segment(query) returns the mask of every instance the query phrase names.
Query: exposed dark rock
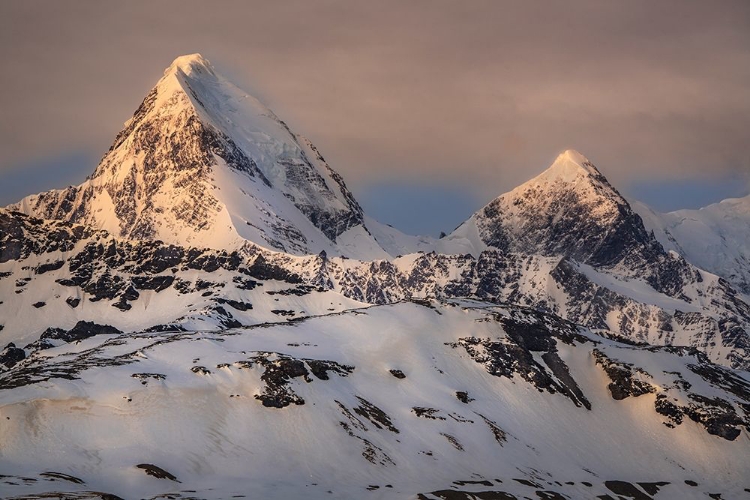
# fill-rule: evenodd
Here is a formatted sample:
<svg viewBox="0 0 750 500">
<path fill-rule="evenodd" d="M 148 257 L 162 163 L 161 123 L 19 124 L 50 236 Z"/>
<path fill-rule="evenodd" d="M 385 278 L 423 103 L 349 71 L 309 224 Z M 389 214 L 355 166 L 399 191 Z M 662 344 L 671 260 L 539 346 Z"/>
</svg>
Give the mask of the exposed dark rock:
<svg viewBox="0 0 750 500">
<path fill-rule="evenodd" d="M 46 304 L 46 302 L 42 301 L 40 301 L 33 304 L 31 305 L 36 308 L 41 308 L 45 306 Z"/>
<path fill-rule="evenodd" d="M 157 373 L 135 373 L 130 376 L 139 380 L 142 385 L 147 385 L 149 380 L 153 380 L 160 381 L 166 379 L 166 375 L 161 374 Z"/>
<path fill-rule="evenodd" d="M 481 417 L 490 429 L 494 437 L 498 444 L 503 445 L 503 443 L 507 441 L 506 433 L 500 428 L 496 422 L 488 418 L 481 414 L 475 413 L 480 417 Z"/>
<path fill-rule="evenodd" d="M 660 414 L 667 417 L 673 423 L 667 424 L 670 428 L 676 425 L 680 425 L 683 421 L 683 416 L 684 414 L 681 408 L 667 398 L 666 394 L 657 394 L 655 402 L 655 411 Z"/>
<path fill-rule="evenodd" d="M 72 308 L 76 308 L 80 303 L 80 299 L 75 297 L 69 297 L 66 299 L 66 303 Z"/>
<path fill-rule="evenodd" d="M 36 274 L 42 274 L 62 268 L 65 263 L 62 259 L 54 262 L 50 263 L 41 264 L 35 268 Z"/>
<path fill-rule="evenodd" d="M 217 313 L 220 318 L 220 323 L 223 327 L 228 329 L 233 328 L 238 328 L 242 326 L 242 323 L 235 319 L 231 313 L 227 312 L 225 308 L 221 306 L 216 306 L 211 309 Z"/>
<path fill-rule="evenodd" d="M 259 282 L 248 278 L 244 278 L 240 276 L 234 276 L 233 281 L 238 289 L 245 290 L 253 290 L 257 286 L 262 285 Z"/>
<path fill-rule="evenodd" d="M 435 420 L 446 420 L 446 418 L 438 415 L 436 415 L 440 410 L 434 408 L 418 407 L 413 407 L 412 412 L 418 417 Z"/>
<path fill-rule="evenodd" d="M 596 364 L 601 366 L 607 374 L 611 381 L 608 387 L 614 400 L 621 400 L 631 396 L 636 397 L 646 394 L 656 392 L 654 386 L 650 383 L 636 378 L 635 372 L 646 378 L 651 379 L 652 377 L 642 369 L 636 368 L 629 364 L 610 359 L 601 350 L 595 349 L 592 352 L 596 360 Z"/>
<path fill-rule="evenodd" d="M 84 481 L 74 476 L 62 473 L 56 472 L 44 472 L 39 474 L 40 476 L 48 478 L 54 480 L 56 479 L 66 481 L 76 484 L 84 484 Z"/>
<path fill-rule="evenodd" d="M 732 404 L 725 400 L 718 397 L 714 398 L 710 398 L 692 393 L 688 395 L 694 402 L 681 410 L 692 420 L 704 426 L 709 434 L 715 435 L 731 441 L 735 440 L 741 434 L 740 426 L 744 426 L 750 431 L 750 421 L 744 420 L 738 416 L 736 411 Z"/>
<path fill-rule="evenodd" d="M 394 426 L 389 416 L 380 408 L 361 397 L 356 396 L 360 403 L 358 406 L 353 408 L 353 411 L 371 422 L 376 427 L 380 429 L 385 429 L 398 434 L 399 430 Z"/>
<path fill-rule="evenodd" d="M 174 475 L 159 467 L 152 464 L 145 463 L 136 465 L 136 467 L 143 470 L 146 474 L 154 477 L 160 479 L 166 479 L 177 482 L 180 482 Z"/>
<path fill-rule="evenodd" d="M 245 311 L 250 310 L 253 308 L 252 304 L 245 302 L 230 299 L 218 298 L 215 301 L 221 304 L 226 304 L 237 310 L 241 311 Z"/>
<path fill-rule="evenodd" d="M 363 446 L 362 456 L 371 464 L 384 466 L 395 465 L 395 463 L 383 450 L 383 449 L 374 444 L 369 440 L 356 434 L 350 425 L 345 422 L 338 422 L 348 435 L 361 441 Z"/>
<path fill-rule="evenodd" d="M 71 342 L 85 339 L 93 336 L 102 334 L 107 335 L 116 335 L 124 333 L 117 328 L 107 325 L 101 325 L 91 322 L 83 321 L 79 321 L 73 328 L 67 331 L 59 328 L 48 328 L 40 337 L 41 340 L 50 339 L 58 339 L 67 342 Z"/>
<path fill-rule="evenodd" d="M 332 361 L 309 359 L 304 359 L 305 362 L 314 376 L 321 380 L 329 380 L 328 372 L 330 371 L 338 374 L 342 376 L 346 376 L 351 373 L 352 373 L 355 368 L 354 366 L 340 364 Z"/>
<path fill-rule="evenodd" d="M 22 260 L 33 254 L 40 255 L 57 251 L 66 252 L 72 250 L 76 242 L 89 237 L 93 233 L 90 229 L 58 221 L 44 221 L 16 212 L 0 210 L 0 263 L 12 260 Z"/>
<path fill-rule="evenodd" d="M 539 488 L 542 487 L 538 484 L 529 480 L 525 479 L 513 478 L 513 480 L 523 485 L 534 488 Z"/>
<path fill-rule="evenodd" d="M 272 313 L 277 315 L 286 317 L 295 316 L 296 312 L 292 310 L 274 309 L 271 310 Z"/>
<path fill-rule="evenodd" d="M 406 376 L 403 372 L 403 371 L 396 369 L 390 369 L 389 371 L 395 378 L 402 379 L 406 378 Z"/>
<path fill-rule="evenodd" d="M 275 280 L 295 284 L 302 283 L 302 278 L 296 274 L 289 271 L 279 266 L 267 261 L 262 255 L 258 255 L 258 256 L 253 263 L 248 269 L 248 275 L 259 280 Z"/>
<path fill-rule="evenodd" d="M 590 404 L 571 375 L 567 366 L 557 353 L 557 338 L 566 343 L 589 342 L 587 338 L 579 334 L 574 326 L 564 322 L 549 326 L 544 323 L 543 316 L 529 318 L 502 318 L 502 324 L 509 338 L 503 341 L 493 341 L 489 339 L 478 339 L 474 337 L 462 338 L 457 342 L 449 345 L 453 347 L 462 346 L 475 361 L 484 365 L 489 373 L 496 376 L 513 379 L 516 374 L 540 390 L 552 393 L 560 393 L 567 397 L 576 405 L 591 409 Z M 535 360 L 533 352 L 544 352 L 542 358 L 547 367 L 540 364 Z"/>
<path fill-rule="evenodd" d="M 208 281 L 201 279 L 197 279 L 194 286 L 195 290 L 199 291 L 214 287 L 220 286 L 220 284 Z"/>
<path fill-rule="evenodd" d="M 119 298 L 121 299 L 114 303 L 113 302 L 112 306 L 117 308 L 124 312 L 130 310 L 133 306 L 127 302 L 124 298 Z"/>
<path fill-rule="evenodd" d="M 501 491 L 470 491 L 448 490 L 439 490 L 424 494 L 421 493 L 417 495 L 417 500 L 430 500 L 426 495 L 444 500 L 517 500 L 517 497 L 509 493 Z"/>
<path fill-rule="evenodd" d="M 171 286 L 175 280 L 175 276 L 134 276 L 131 281 L 138 290 L 152 290 L 159 292 Z"/>
<path fill-rule="evenodd" d="M 99 345 L 65 356 L 60 359 L 43 356 L 31 356 L 9 370 L 0 374 L 0 389 L 11 389 L 46 381 L 52 379 L 75 380 L 81 372 L 94 367 L 106 367 L 126 365 L 135 362 L 131 353 L 105 358 L 99 356 L 108 346 L 123 344 L 123 340 L 116 337 L 108 337 Z M 38 340 L 24 347 L 28 351 L 44 350 L 55 346 L 48 340 Z M 65 330 L 57 329 L 61 333 L 66 334 Z"/>
<path fill-rule="evenodd" d="M 457 449 L 459 451 L 464 451 L 464 449 L 460 442 L 453 436 L 449 434 L 445 433 L 441 433 L 441 435 L 445 437 L 453 447 Z"/>
<path fill-rule="evenodd" d="M 155 325 L 148 328 L 143 332 L 183 332 L 188 331 L 182 325 L 176 324 L 162 324 L 158 325 Z"/>
<path fill-rule="evenodd" d="M 671 483 L 662 481 L 660 482 L 638 482 L 637 485 L 639 486 L 650 495 L 655 495 L 659 492 L 661 488 L 670 484 Z"/>
<path fill-rule="evenodd" d="M 21 361 L 25 359 L 26 355 L 24 350 L 16 347 L 14 343 L 9 343 L 0 353 L 0 364 L 7 368 L 11 368 Z"/>
<path fill-rule="evenodd" d="M 175 283 L 174 286 L 177 291 L 182 294 L 186 294 L 192 292 L 193 290 L 191 281 L 184 280 L 178 278 Z"/>
<path fill-rule="evenodd" d="M 348 420 L 348 423 L 340 420 L 339 424 L 349 436 L 357 439 L 361 442 L 363 447 L 362 456 L 370 463 L 384 466 L 395 465 L 394 461 L 379 447 L 375 445 L 369 440 L 358 433 L 368 432 L 368 429 L 364 422 L 361 420 L 340 401 L 335 400 L 341 412 Z M 374 421 L 370 420 L 371 424 Z"/>
<path fill-rule="evenodd" d="M 634 485 L 631 483 L 623 481 L 605 481 L 605 486 L 611 491 L 617 495 L 637 500 L 652 500 L 652 497 L 646 494 Z"/>
<path fill-rule="evenodd" d="M 462 402 L 462 403 L 467 404 L 474 400 L 475 399 L 468 397 L 468 392 L 464 391 L 457 391 L 456 394 L 457 399 Z"/>
<path fill-rule="evenodd" d="M 687 367 L 693 372 L 699 375 L 705 380 L 711 384 L 724 390 L 732 394 L 750 404 L 750 383 L 730 370 L 726 368 L 709 362 L 705 357 L 700 357 L 700 364 L 688 364 Z"/>
<path fill-rule="evenodd" d="M 304 296 L 317 289 L 317 287 L 310 285 L 300 285 L 293 288 L 284 289 L 276 291 L 269 291 L 265 292 L 269 295 L 296 296 Z"/>
<path fill-rule="evenodd" d="M 296 359 L 284 354 L 261 352 L 248 360 L 234 363 L 241 368 L 251 368 L 256 364 L 264 368 L 261 378 L 265 385 L 261 394 L 255 396 L 265 407 L 283 408 L 292 404 L 299 405 L 305 404 L 304 399 L 297 395 L 289 386 L 292 379 L 301 377 L 307 382 L 311 382 L 310 373 L 305 365 L 309 366 L 314 376 L 321 380 L 329 380 L 328 372 L 332 371 L 342 376 L 346 376 L 353 371 L 354 367 L 339 364 L 335 362 L 323 360 Z"/>
</svg>

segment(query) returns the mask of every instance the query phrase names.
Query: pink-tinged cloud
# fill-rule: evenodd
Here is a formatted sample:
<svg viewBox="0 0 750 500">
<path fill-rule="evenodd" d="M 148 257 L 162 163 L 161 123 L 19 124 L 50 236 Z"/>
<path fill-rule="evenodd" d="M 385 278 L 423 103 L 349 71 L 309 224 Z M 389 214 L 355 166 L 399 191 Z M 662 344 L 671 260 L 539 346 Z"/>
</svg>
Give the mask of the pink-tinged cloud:
<svg viewBox="0 0 750 500">
<path fill-rule="evenodd" d="M 539 173 L 564 148 L 576 148 L 595 161 L 615 184 L 652 179 L 729 175 L 750 171 L 750 3 L 745 1 L 700 2 L 667 0 L 616 2 L 438 2 L 324 1 L 260 2 L 88 2 L 29 1 L 0 3 L 0 171 L 79 150 L 101 154 L 173 57 L 199 51 L 232 80 L 261 98 L 296 130 L 312 139 L 353 187 L 398 179 L 458 182 L 488 199 Z"/>
</svg>

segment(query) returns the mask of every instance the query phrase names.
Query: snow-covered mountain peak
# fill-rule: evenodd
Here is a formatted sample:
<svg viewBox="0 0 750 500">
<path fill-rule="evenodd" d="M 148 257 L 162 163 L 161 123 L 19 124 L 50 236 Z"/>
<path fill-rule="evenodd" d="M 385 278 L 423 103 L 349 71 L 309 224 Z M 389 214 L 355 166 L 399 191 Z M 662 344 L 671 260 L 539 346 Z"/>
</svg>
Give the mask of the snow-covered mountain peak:
<svg viewBox="0 0 750 500">
<path fill-rule="evenodd" d="M 652 283 L 655 288 L 668 294 L 675 293 L 682 279 L 692 279 L 684 263 L 669 256 L 645 228 L 641 219 L 631 208 L 629 204 L 592 163 L 578 152 L 568 150 L 559 155 L 551 167 L 541 174 L 489 203 L 447 237 L 447 242 L 457 247 L 469 247 L 474 255 L 488 248 L 506 251 L 547 256 L 562 256 L 599 268 L 617 269 L 625 276 L 638 276 Z"/>
<path fill-rule="evenodd" d="M 187 75 L 199 74 L 205 74 L 215 76 L 215 72 L 213 67 L 210 62 L 199 53 L 178 56 L 164 72 L 165 76 L 175 73 L 179 71 Z"/>
<path fill-rule="evenodd" d="M 550 167 L 536 177 L 517 187 L 505 196 L 523 196 L 530 190 L 550 190 L 554 185 L 554 189 L 570 189 L 575 186 L 584 189 L 593 189 L 599 192 L 604 191 L 614 191 L 606 179 L 590 160 L 576 150 L 568 149 L 559 154 Z M 566 186 L 559 186 L 559 184 L 566 184 Z"/>
<path fill-rule="evenodd" d="M 249 241 L 264 247 L 297 255 L 325 253 L 367 259 L 388 257 L 365 227 L 362 210 L 339 174 L 334 171 L 311 142 L 301 138 L 262 103 L 224 78 L 199 53 L 176 58 L 118 135 L 91 177 L 80 186 L 29 196 L 11 208 L 37 217 L 83 223 L 125 238 L 156 240 L 178 245 L 225 249 L 242 247 Z"/>
<path fill-rule="evenodd" d="M 544 172 L 534 180 L 541 181 L 549 181 L 560 180 L 568 182 L 573 181 L 582 175 L 586 176 L 593 175 L 601 175 L 599 172 L 587 158 L 577 151 L 569 149 L 559 154 L 551 166 Z"/>
</svg>

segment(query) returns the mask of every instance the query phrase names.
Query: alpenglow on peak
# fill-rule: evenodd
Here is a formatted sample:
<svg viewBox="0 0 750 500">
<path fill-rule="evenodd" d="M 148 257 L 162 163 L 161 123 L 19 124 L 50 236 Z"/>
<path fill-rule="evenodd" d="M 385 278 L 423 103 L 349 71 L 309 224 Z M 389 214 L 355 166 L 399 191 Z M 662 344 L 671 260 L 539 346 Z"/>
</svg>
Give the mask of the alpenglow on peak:
<svg viewBox="0 0 750 500">
<path fill-rule="evenodd" d="M 538 177 L 533 180 L 554 180 L 558 179 L 568 182 L 573 180 L 582 174 L 586 176 L 601 176 L 601 174 L 587 158 L 576 150 L 568 149 L 558 155 L 550 167 Z"/>
<path fill-rule="evenodd" d="M 198 53 L 176 57 L 124 126 L 92 175 L 81 185 L 29 196 L 14 205 L 14 209 L 37 217 L 63 220 L 105 230 L 121 238 L 160 241 L 176 245 L 232 250 L 254 245 L 295 255 L 325 254 L 361 258 L 384 258 L 388 256 L 365 227 L 362 209 L 337 172 L 330 167 L 316 147 L 308 140 L 296 134 L 265 105 L 227 80 L 202 56 Z"/>
<path fill-rule="evenodd" d="M 176 71 L 179 70 L 188 75 L 192 75 L 196 72 L 200 73 L 205 72 L 215 76 L 214 69 L 209 60 L 205 58 L 199 53 L 195 53 L 176 57 L 169 66 L 165 69 L 164 74 L 167 75 Z"/>
</svg>

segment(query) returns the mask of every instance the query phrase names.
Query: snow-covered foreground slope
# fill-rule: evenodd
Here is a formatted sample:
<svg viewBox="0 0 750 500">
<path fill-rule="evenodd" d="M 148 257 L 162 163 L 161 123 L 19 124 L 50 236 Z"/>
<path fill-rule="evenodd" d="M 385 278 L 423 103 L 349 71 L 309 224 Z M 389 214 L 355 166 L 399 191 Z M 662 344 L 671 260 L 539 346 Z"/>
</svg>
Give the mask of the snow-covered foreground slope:
<svg viewBox="0 0 750 500">
<path fill-rule="evenodd" d="M 212 332 L 172 332 L 97 336 L 41 351 L 0 375 L 1 496 L 30 498 L 49 492 L 95 491 L 126 498 L 229 498 L 239 494 L 251 498 L 417 498 L 474 498 L 457 492 L 495 491 L 477 498 L 592 498 L 602 495 L 652 498 L 704 498 L 709 493 L 737 499 L 746 494 L 750 415 L 750 384 L 743 373 L 713 365 L 692 349 L 635 347 L 603 339 L 556 318 L 526 309 L 463 301 L 445 303 L 406 303 L 357 309 L 297 322 Z"/>
<path fill-rule="evenodd" d="M 82 223 L 128 239 L 159 240 L 178 245 L 219 249 L 236 249 L 249 240 L 264 247 L 298 255 L 325 252 L 330 254 L 369 259 L 387 256 L 364 227 L 362 210 L 338 173 L 331 168 L 310 141 L 294 134 L 271 110 L 215 72 L 212 66 L 198 54 L 177 57 L 123 128 L 91 177 L 79 186 L 29 196 L 10 208 L 38 217 Z"/>
<path fill-rule="evenodd" d="M 723 277 L 744 293 L 750 295 L 750 196 L 738 199 L 730 199 L 696 210 L 683 210 L 667 213 L 657 213 L 641 203 L 635 203 L 634 208 L 641 215 L 647 228 L 654 231 L 655 236 L 665 248 L 674 250 L 685 256 L 691 263 Z"/>
</svg>

